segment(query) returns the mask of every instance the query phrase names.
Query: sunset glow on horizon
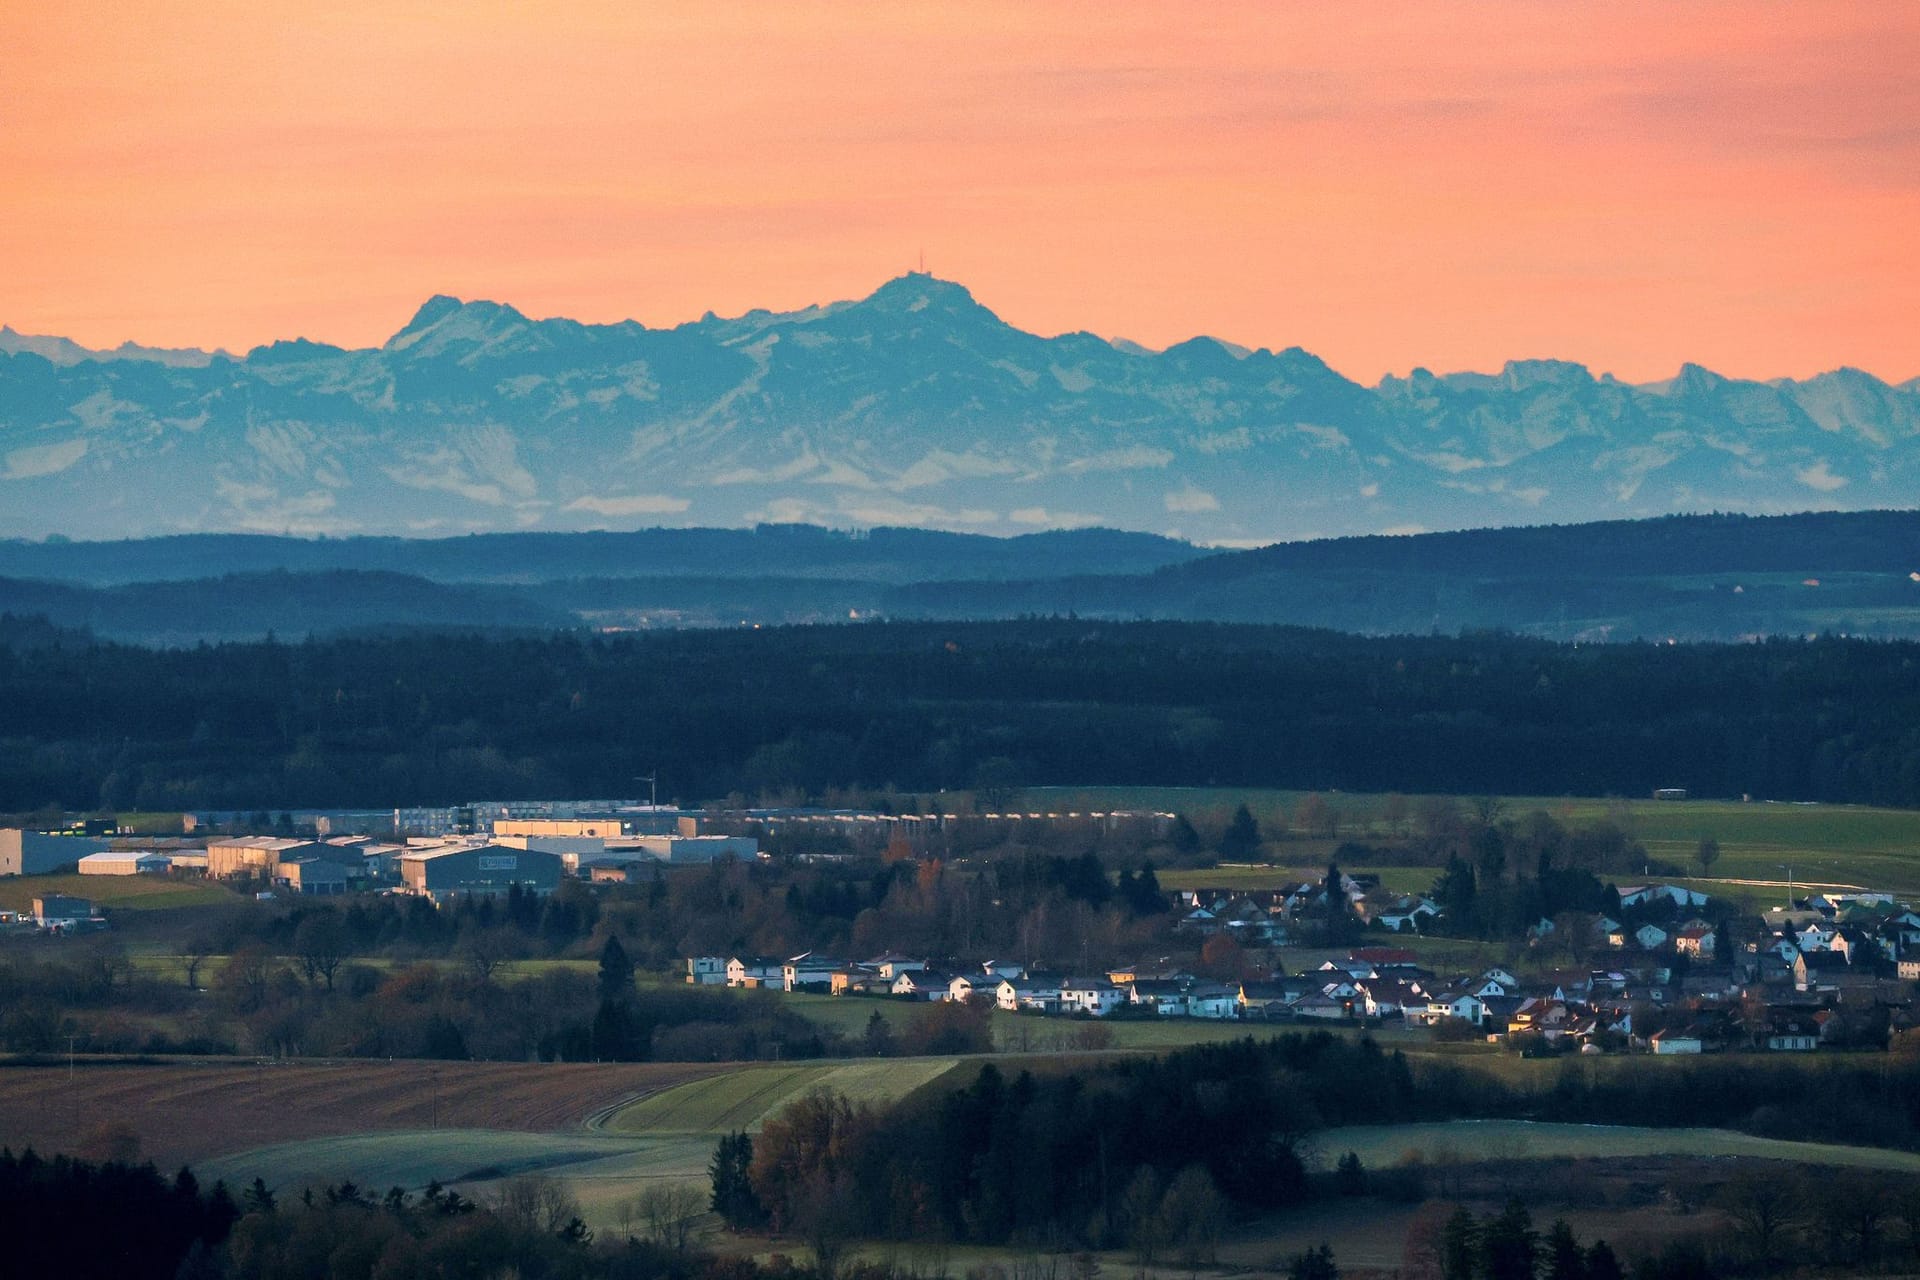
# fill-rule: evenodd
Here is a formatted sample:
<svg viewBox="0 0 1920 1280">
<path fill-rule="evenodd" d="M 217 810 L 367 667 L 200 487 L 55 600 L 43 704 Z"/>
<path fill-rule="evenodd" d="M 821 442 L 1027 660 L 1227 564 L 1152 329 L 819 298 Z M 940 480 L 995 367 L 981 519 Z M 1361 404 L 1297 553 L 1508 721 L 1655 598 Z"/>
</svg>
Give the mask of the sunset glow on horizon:
<svg viewBox="0 0 1920 1280">
<path fill-rule="evenodd" d="M 1363 383 L 1412 368 L 1497 369 L 1506 359 L 1562 357 L 1639 382 L 1669 376 L 1687 360 L 1739 377 L 1803 377 L 1846 364 L 1898 381 L 1920 373 L 1920 6 L 1903 3 L 1536 3 L 1116 5 L 292 4 L 18 5 L 0 47 L 0 323 L 83 342 L 245 348 L 285 337 L 377 346 L 435 292 L 508 301 L 530 315 L 651 324 L 857 297 L 917 264 L 963 284 L 1008 322 L 1043 334 L 1082 329 L 1161 346 L 1203 333 L 1255 347 L 1303 346 Z"/>
</svg>

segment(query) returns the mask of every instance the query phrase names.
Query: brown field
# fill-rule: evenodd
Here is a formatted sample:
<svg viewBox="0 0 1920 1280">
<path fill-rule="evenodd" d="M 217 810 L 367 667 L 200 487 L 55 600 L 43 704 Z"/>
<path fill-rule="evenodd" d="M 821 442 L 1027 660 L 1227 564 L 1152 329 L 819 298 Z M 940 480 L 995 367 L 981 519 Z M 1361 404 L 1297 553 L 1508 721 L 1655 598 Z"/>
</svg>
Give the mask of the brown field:
<svg viewBox="0 0 1920 1280">
<path fill-rule="evenodd" d="M 346 1134 L 439 1127 L 548 1132 L 577 1127 L 599 1112 L 690 1080 L 734 1068 L 723 1064 L 546 1064 L 352 1060 L 289 1063 L 171 1058 L 148 1063 L 80 1061 L 69 1084 L 68 1065 L 0 1065 L 0 1146 L 105 1156 L 114 1132 L 129 1132 L 139 1140 L 139 1155 L 165 1167 L 276 1143 Z"/>
</svg>

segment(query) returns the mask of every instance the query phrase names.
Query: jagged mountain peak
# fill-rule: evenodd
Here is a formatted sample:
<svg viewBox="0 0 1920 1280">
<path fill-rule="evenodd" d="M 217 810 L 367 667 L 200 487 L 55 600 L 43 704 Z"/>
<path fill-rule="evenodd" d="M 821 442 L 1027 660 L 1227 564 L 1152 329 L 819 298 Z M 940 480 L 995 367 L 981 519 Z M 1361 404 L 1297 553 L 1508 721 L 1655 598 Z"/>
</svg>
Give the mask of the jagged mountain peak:
<svg viewBox="0 0 1920 1280">
<path fill-rule="evenodd" d="M 535 336 L 538 327 L 512 305 L 485 300 L 465 301 L 449 295 L 435 295 L 419 308 L 412 319 L 383 346 L 387 352 L 407 352 L 422 358 L 450 354 L 467 356 L 487 351 L 544 344 Z"/>
<path fill-rule="evenodd" d="M 1709 394 L 1728 385 L 1731 380 L 1695 362 L 1686 362 L 1672 379 L 1647 385 L 1644 389 L 1654 393 L 1674 397 Z"/>
<path fill-rule="evenodd" d="M 917 312 L 930 309 L 941 311 L 978 311 L 993 314 L 979 303 L 964 285 L 922 272 L 909 272 L 882 285 L 859 304 L 867 309 L 886 312 Z"/>
</svg>

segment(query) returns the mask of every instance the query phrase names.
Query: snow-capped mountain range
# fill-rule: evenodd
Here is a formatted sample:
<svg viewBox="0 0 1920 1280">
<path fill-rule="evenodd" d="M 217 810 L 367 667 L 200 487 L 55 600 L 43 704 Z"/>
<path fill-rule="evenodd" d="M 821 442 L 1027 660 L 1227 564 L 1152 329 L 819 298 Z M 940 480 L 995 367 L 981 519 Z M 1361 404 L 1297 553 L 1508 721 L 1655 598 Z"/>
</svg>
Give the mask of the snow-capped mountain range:
<svg viewBox="0 0 1920 1280">
<path fill-rule="evenodd" d="M 1920 490 L 1920 378 L 1896 386 L 1849 368 L 1801 381 L 1737 382 L 1690 364 L 1668 382 L 1633 386 L 1557 361 L 1510 362 L 1499 374 L 1413 374 L 1363 387 L 1300 348 L 1250 351 L 1203 337 L 1157 352 L 1079 332 L 1048 339 L 1006 325 L 961 286 L 916 272 L 858 301 L 657 328 L 529 319 L 508 305 L 435 296 L 380 349 L 351 350 L 295 339 L 244 355 L 125 347 L 95 353 L 63 339 L 0 333 L 0 536 L 110 538 L 209 530 L 342 534 L 810 523 L 842 527 L 915 525 L 994 533 L 1097 524 L 1233 545 L 1356 533 L 1640 517 L 1703 510 L 1766 512 L 1911 506 Z"/>
</svg>

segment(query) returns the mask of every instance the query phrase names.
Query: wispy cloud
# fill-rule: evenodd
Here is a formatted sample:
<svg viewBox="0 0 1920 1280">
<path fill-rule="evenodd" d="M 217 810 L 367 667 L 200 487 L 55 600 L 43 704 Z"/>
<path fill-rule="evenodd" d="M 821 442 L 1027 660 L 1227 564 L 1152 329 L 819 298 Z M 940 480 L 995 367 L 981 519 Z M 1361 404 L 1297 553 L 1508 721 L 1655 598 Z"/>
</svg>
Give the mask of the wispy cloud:
<svg viewBox="0 0 1920 1280">
<path fill-rule="evenodd" d="M 1811 465 L 1794 471 L 1796 478 L 1801 484 L 1820 492 L 1832 492 L 1842 488 L 1851 483 L 1847 477 L 1833 473 L 1827 460 L 1822 459 Z"/>
<path fill-rule="evenodd" d="M 567 503 L 562 510 L 588 512 L 614 518 L 681 513 L 689 509 L 691 503 L 688 499 L 662 494 L 635 494 L 637 495 L 584 496 Z"/>
<path fill-rule="evenodd" d="M 1221 504 L 1214 494 L 1200 489 L 1189 483 L 1180 489 L 1164 494 L 1163 505 L 1169 513 L 1197 513 L 1221 510 Z"/>
</svg>

